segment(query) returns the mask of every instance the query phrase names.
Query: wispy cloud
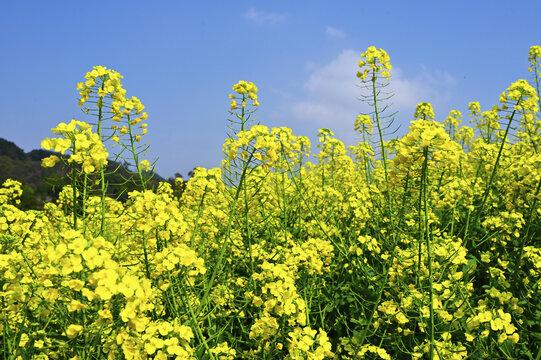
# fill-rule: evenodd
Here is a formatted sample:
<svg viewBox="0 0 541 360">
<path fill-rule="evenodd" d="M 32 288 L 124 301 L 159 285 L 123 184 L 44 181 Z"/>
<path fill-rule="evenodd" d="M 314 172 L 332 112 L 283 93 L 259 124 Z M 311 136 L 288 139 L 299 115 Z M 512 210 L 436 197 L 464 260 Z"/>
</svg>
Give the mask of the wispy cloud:
<svg viewBox="0 0 541 360">
<path fill-rule="evenodd" d="M 394 105 L 400 110 L 414 110 L 416 106 L 419 102 L 431 102 L 437 111 L 438 105 L 442 105 L 450 101 L 452 87 L 456 84 L 456 80 L 447 72 L 439 70 L 432 70 L 421 64 L 421 72 L 417 75 L 412 77 L 406 76 L 401 68 L 397 67 L 391 71 L 392 76 L 390 88 L 395 95 L 393 98 Z"/>
<path fill-rule="evenodd" d="M 284 21 L 286 17 L 286 13 L 276 13 L 261 11 L 259 11 L 253 8 L 251 8 L 244 13 L 244 17 L 249 20 L 257 23 L 264 24 L 262 23 L 271 24 L 275 24 Z"/>
<path fill-rule="evenodd" d="M 354 140 L 353 127 L 354 119 L 359 113 L 371 111 L 366 104 L 358 100 L 363 90 L 356 85 L 361 83 L 356 76 L 361 51 L 345 50 L 327 65 L 317 67 L 313 65 L 310 66 L 311 72 L 304 85 L 305 92 L 303 99 L 289 104 L 289 110 L 293 118 L 302 122 L 309 122 L 319 128 L 323 127 L 332 129 L 338 137 L 347 143 Z M 431 102 L 437 111 L 438 105 L 443 105 L 449 102 L 455 82 L 454 78 L 446 72 L 433 70 L 421 65 L 421 72 L 413 76 L 406 75 L 398 66 L 393 66 L 391 84 L 388 89 L 395 94 L 391 100 L 393 104 L 391 111 L 398 111 L 404 125 L 408 125 L 416 106 L 420 102 Z"/>
<path fill-rule="evenodd" d="M 325 31 L 325 35 L 329 38 L 344 38 L 346 37 L 346 33 L 343 31 L 339 29 L 334 28 L 330 26 L 327 26 Z"/>
</svg>

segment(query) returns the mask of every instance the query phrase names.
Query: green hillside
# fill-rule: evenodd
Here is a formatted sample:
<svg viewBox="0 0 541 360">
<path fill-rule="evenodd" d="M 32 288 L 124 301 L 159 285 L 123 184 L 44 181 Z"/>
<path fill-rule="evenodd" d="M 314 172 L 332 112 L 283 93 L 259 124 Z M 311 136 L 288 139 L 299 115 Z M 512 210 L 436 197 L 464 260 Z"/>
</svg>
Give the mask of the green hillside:
<svg viewBox="0 0 541 360">
<path fill-rule="evenodd" d="M 13 142 L 0 138 L 0 185 L 7 179 L 17 180 L 22 183 L 23 193 L 19 207 L 24 210 L 35 209 L 41 209 L 44 202 L 55 201 L 63 186 L 68 184 L 66 175 L 69 170 L 66 166 L 59 164 L 53 168 L 45 168 L 40 165 L 42 159 L 54 154 L 60 157 L 61 155 L 51 151 L 36 149 L 27 153 Z M 128 192 L 138 189 L 130 180 L 137 175 L 119 163 L 110 162 L 107 167 L 106 172 L 110 174 L 105 176 L 108 183 L 108 195 L 123 200 L 127 198 Z M 155 173 L 146 175 L 151 177 L 150 187 L 156 187 L 160 181 L 167 181 Z M 168 179 L 170 183 L 175 179 Z"/>
</svg>

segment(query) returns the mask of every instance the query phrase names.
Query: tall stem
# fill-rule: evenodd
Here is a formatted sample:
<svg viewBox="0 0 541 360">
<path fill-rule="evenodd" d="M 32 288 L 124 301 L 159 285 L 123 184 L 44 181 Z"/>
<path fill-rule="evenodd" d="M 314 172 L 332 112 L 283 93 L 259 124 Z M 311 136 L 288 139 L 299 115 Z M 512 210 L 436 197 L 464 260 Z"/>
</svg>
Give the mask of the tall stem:
<svg viewBox="0 0 541 360">
<path fill-rule="evenodd" d="M 72 186 L 73 194 L 72 198 L 73 204 L 73 227 L 76 231 L 77 229 L 77 197 L 76 188 L 77 184 L 76 177 L 76 165 L 74 161 L 72 164 Z M 75 151 L 75 146 L 73 151 L 74 153 Z"/>
<path fill-rule="evenodd" d="M 384 167 L 385 177 L 385 181 L 388 182 L 388 175 L 387 162 L 383 138 L 383 133 L 381 127 L 379 115 L 377 98 L 376 87 L 376 71 L 373 69 L 372 84 L 374 108 L 377 125 L 379 136 L 382 159 Z"/>
<path fill-rule="evenodd" d="M 510 127 L 514 116 L 517 110 L 514 110 L 511 115 L 508 122 L 497 157 L 488 183 L 485 191 L 481 205 L 478 211 L 476 219 L 480 219 L 479 218 L 489 196 L 492 186 L 498 167 L 499 163 L 507 138 Z"/>
<path fill-rule="evenodd" d="M 431 244 L 429 224 L 428 203 L 428 146 L 423 148 L 423 153 L 424 159 L 422 171 L 422 182 L 423 214 L 424 231 L 422 235 L 426 240 L 427 256 L 429 284 L 429 298 L 430 320 L 430 327 L 429 331 L 430 341 L 430 350 L 429 359 L 432 360 L 434 357 L 434 318 L 433 295 L 433 284 L 432 261 Z"/>
<path fill-rule="evenodd" d="M 105 198 L 106 194 L 105 173 L 104 165 L 100 165 L 100 169 L 101 201 L 101 212 L 100 231 L 99 235 L 103 234 L 104 229 L 105 225 Z M 101 95 L 98 102 L 98 116 L 97 131 L 100 139 L 103 143 L 102 130 L 102 125 L 103 115 L 102 110 L 103 102 L 103 98 Z M 104 83 L 101 84 L 102 91 L 104 87 Z"/>
<path fill-rule="evenodd" d="M 142 171 L 140 166 L 139 163 L 139 159 L 135 146 L 134 137 L 130 120 L 130 118 L 129 113 L 127 116 L 129 133 L 130 141 L 130 148 L 134 160 L 134 164 L 137 170 L 142 189 L 142 190 L 146 190 L 146 185 L 142 175 Z"/>
</svg>

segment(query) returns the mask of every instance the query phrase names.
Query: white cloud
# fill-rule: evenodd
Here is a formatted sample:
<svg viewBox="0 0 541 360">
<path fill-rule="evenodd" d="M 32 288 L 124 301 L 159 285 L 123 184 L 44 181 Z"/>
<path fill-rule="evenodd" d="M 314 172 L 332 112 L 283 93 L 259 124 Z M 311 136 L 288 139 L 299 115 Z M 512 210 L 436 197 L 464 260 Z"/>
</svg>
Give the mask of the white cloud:
<svg viewBox="0 0 541 360">
<path fill-rule="evenodd" d="M 280 13 L 274 13 L 255 10 L 254 8 L 250 8 L 247 12 L 244 13 L 244 17 L 247 19 L 257 23 L 261 23 L 274 24 L 278 23 L 282 21 L 286 18 L 286 14 Z"/>
<path fill-rule="evenodd" d="M 324 66 L 310 66 L 311 73 L 304 85 L 306 92 L 302 99 L 289 105 L 289 110 L 295 120 L 312 123 L 315 128 L 329 128 L 335 132 L 336 136 L 347 144 L 353 141 L 355 137 L 353 130 L 354 119 L 359 113 L 370 111 L 367 104 L 358 100 L 365 91 L 358 86 L 362 82 L 356 77 L 361 51 L 345 50 L 336 58 Z M 413 116 L 416 105 L 420 102 L 431 102 L 437 112 L 438 105 L 444 105 L 450 100 L 452 87 L 455 83 L 454 79 L 448 72 L 431 70 L 421 65 L 421 72 L 413 76 L 408 76 L 398 67 L 394 66 L 392 70 L 391 84 L 388 88 L 394 95 L 391 100 L 393 104 L 389 111 L 397 111 L 403 126 L 407 127 Z"/>
<path fill-rule="evenodd" d="M 390 87 L 394 94 L 393 102 L 397 110 L 414 110 L 417 104 L 421 102 L 431 102 L 437 112 L 437 105 L 442 105 L 448 102 L 451 97 L 450 89 L 455 85 L 456 81 L 451 75 L 446 72 L 437 70 L 430 70 L 423 65 L 421 65 L 422 70 L 420 74 L 414 77 L 405 77 L 402 69 L 393 67 Z"/>
<path fill-rule="evenodd" d="M 355 75 L 357 70 L 358 57 L 361 55 L 353 50 L 345 50 L 335 59 L 326 65 L 319 67 L 312 65 L 312 72 L 304 85 L 304 87 L 310 94 L 331 99 L 333 101 L 348 102 L 349 97 L 355 99 L 355 94 L 358 90 L 355 85 L 356 79 Z"/>
<path fill-rule="evenodd" d="M 311 65 L 310 69 L 311 73 L 304 85 L 305 93 L 303 100 L 290 104 L 290 110 L 295 120 L 312 123 L 315 128 L 330 128 L 341 139 L 345 141 L 344 134 L 352 133 L 354 119 L 363 109 L 365 105 L 356 99 L 360 96 L 361 90 L 356 86 L 358 82 L 356 77 L 357 65 L 361 52 L 350 50 L 345 50 L 336 58 L 326 65 L 318 67 Z"/>
<path fill-rule="evenodd" d="M 346 33 L 343 31 L 339 29 L 334 28 L 330 26 L 327 26 L 326 29 L 325 33 L 327 37 L 332 38 L 344 38 L 346 37 Z"/>
</svg>

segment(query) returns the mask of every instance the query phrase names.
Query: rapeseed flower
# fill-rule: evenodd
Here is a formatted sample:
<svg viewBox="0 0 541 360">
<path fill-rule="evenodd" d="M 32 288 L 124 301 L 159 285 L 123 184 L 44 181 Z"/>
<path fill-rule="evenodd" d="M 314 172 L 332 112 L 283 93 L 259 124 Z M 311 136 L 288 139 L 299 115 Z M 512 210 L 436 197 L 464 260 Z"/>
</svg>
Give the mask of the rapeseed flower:
<svg viewBox="0 0 541 360">
<path fill-rule="evenodd" d="M 256 107 L 259 106 L 257 95 L 258 89 L 252 82 L 248 82 L 241 80 L 237 84 L 233 85 L 233 89 L 234 93 L 229 95 L 229 98 L 231 98 L 230 107 L 231 111 L 238 109 L 238 105 L 237 100 L 241 103 L 243 109 L 246 107 L 248 99 L 253 100 L 252 105 Z"/>
<path fill-rule="evenodd" d="M 379 73 L 388 80 L 390 80 L 390 71 L 392 67 L 390 62 L 390 58 L 386 51 L 382 49 L 377 49 L 373 46 L 370 46 L 365 52 L 361 54 L 362 59 L 360 60 L 358 64 L 362 71 L 357 71 L 357 77 L 361 79 L 361 80 L 365 80 L 369 74 L 372 74 L 372 78 L 375 78 L 377 73 Z"/>
<path fill-rule="evenodd" d="M 74 338 L 80 335 L 83 331 L 83 326 L 75 324 L 70 324 L 66 330 L 66 336 L 68 336 L 70 338 Z"/>
<path fill-rule="evenodd" d="M 426 103 L 420 104 L 406 136 L 382 144 L 389 159 L 386 179 L 382 156 L 367 140 L 348 149 L 329 129 L 320 129 L 318 151 L 312 155 L 308 138 L 294 135 L 291 129 L 245 126 L 224 141 L 225 168 L 196 169 L 189 182 L 161 183 L 153 190 L 134 190 L 121 202 L 82 184 L 92 184 L 107 158 L 104 142 L 115 139 L 118 147 L 145 134 L 147 116 L 138 98 L 126 98 L 119 76 L 103 67 L 95 67 L 77 86 L 82 101 L 106 112 L 113 123 L 93 132 L 98 126 L 76 121 L 60 124 L 52 130 L 56 137 L 43 140 L 43 147 L 64 153 L 43 161 L 48 166 L 64 160 L 82 175 L 61 190 L 58 201 L 46 204 L 43 211 L 24 211 L 17 208 L 24 184 L 7 180 L 0 189 L 0 260 L 2 317 L 0 333 L 12 339 L 14 356 L 75 358 L 84 339 L 85 353 L 92 354 L 98 347 L 105 358 L 194 358 L 205 352 L 219 359 L 266 357 L 292 359 L 426 357 L 435 346 L 435 358 L 462 359 L 476 355 L 480 348 L 489 353 L 505 352 L 515 359 L 531 348 L 531 314 L 536 311 L 537 281 L 541 273 L 541 251 L 534 240 L 540 213 L 536 201 L 541 159 L 537 154 L 538 134 L 535 92 L 520 80 L 504 92 L 501 104 L 483 112 L 477 102 L 468 106 L 478 128 L 460 126 L 461 113 L 452 111 L 443 124 L 435 120 L 434 109 Z M 233 115 L 247 114 L 257 102 L 257 87 L 241 81 L 230 96 L 237 106 Z M 368 51 L 360 72 L 368 70 L 366 77 L 386 77 L 385 54 L 374 48 Z M 500 123 L 505 115 L 521 117 L 515 141 L 502 141 Z M 229 165 L 238 160 L 243 166 L 242 183 L 224 180 Z M 369 135 L 376 117 L 361 115 L 355 121 L 356 131 Z M 133 163 L 143 170 L 151 165 L 137 156 Z M 489 181 L 500 148 L 499 172 Z M 528 56 L 537 62 L 538 53 L 535 47 Z M 349 337 L 329 338 L 329 331 Z M 488 188 L 486 206 L 479 206 Z M 73 213 L 80 217 L 75 227 Z"/>
</svg>

